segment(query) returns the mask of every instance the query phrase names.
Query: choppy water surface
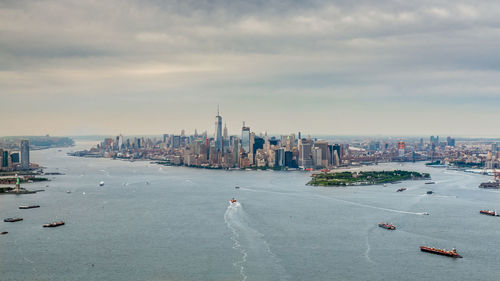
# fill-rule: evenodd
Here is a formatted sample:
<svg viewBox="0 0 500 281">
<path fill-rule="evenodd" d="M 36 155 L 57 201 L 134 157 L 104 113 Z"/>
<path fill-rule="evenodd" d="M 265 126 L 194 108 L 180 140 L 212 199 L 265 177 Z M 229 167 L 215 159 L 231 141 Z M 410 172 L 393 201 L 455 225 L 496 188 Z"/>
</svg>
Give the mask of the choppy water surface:
<svg viewBox="0 0 500 281">
<path fill-rule="evenodd" d="M 310 174 L 303 172 L 236 171 L 201 170 L 182 167 L 165 167 L 138 161 L 132 162 L 104 159 L 77 158 L 66 156 L 66 152 L 90 146 L 89 142 L 80 144 L 76 147 L 31 152 L 33 161 L 66 175 L 51 176 L 52 182 L 26 185 L 30 189 L 47 189 L 39 194 L 16 196 L 0 196 L 0 218 L 19 216 L 25 218 L 23 222 L 11 223 L 0 222 L 0 231 L 8 231 L 8 235 L 0 236 L 0 280 L 298 280 L 498 280 L 500 260 L 500 218 L 478 215 L 481 209 L 500 209 L 500 193 L 492 190 L 481 190 L 476 187 L 488 177 L 441 169 L 426 168 L 423 164 L 387 164 L 370 167 L 370 169 L 402 169 L 429 172 L 436 184 L 426 186 L 422 180 L 391 185 L 341 188 L 305 186 Z M 419 252 L 420 244 L 449 249 L 455 247 L 465 258 L 455 259 Z M 42 228 L 42 224 L 63 219 L 67 225 L 51 229 Z M 376 226 L 381 221 L 395 224 L 398 229 L 390 232 Z M 21 204 L 40 204 L 40 209 L 18 210 Z M 231 197 L 238 199 L 238 203 L 229 204 Z M 394 192 L 401 187 L 407 187 L 405 192 Z M 433 190 L 436 194 L 426 195 L 426 190 Z M 100 181 L 105 181 L 104 187 L 97 187 Z"/>
</svg>

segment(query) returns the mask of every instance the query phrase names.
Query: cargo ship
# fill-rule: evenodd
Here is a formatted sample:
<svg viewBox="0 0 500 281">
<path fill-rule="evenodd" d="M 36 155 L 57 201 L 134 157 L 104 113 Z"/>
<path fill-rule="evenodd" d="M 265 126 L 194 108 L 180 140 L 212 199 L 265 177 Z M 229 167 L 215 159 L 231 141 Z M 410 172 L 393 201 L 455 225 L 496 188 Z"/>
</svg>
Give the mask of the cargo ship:
<svg viewBox="0 0 500 281">
<path fill-rule="evenodd" d="M 407 190 L 406 188 L 400 188 L 397 190 L 397 192 L 401 192 Z"/>
<path fill-rule="evenodd" d="M 386 223 L 379 223 L 378 225 L 379 227 L 384 228 L 390 230 L 394 230 L 397 228 L 394 225 Z"/>
<path fill-rule="evenodd" d="M 38 208 L 41 206 L 37 205 L 29 205 L 27 206 L 23 205 L 18 207 L 20 208 L 18 209 L 25 209 Z"/>
<path fill-rule="evenodd" d="M 479 188 L 490 189 L 500 189 L 500 182 L 498 181 L 492 181 L 488 182 L 482 183 L 479 185 Z"/>
<path fill-rule="evenodd" d="M 480 214 L 488 215 L 493 216 L 500 216 L 500 215 L 495 212 L 497 211 L 484 210 L 480 210 Z"/>
<path fill-rule="evenodd" d="M 14 222 L 21 221 L 24 219 L 22 218 L 7 218 L 3 220 L 5 221 L 3 222 Z"/>
<path fill-rule="evenodd" d="M 422 246 L 419 248 L 424 252 L 434 253 L 435 254 L 442 255 L 455 258 L 462 258 L 462 256 L 458 254 L 455 248 L 454 248 L 450 251 L 445 250 L 441 249 L 434 248 L 430 247 Z"/>
<path fill-rule="evenodd" d="M 63 221 L 59 221 L 57 222 L 53 222 L 49 224 L 44 224 L 43 227 L 56 227 L 61 226 L 65 224 Z"/>
</svg>

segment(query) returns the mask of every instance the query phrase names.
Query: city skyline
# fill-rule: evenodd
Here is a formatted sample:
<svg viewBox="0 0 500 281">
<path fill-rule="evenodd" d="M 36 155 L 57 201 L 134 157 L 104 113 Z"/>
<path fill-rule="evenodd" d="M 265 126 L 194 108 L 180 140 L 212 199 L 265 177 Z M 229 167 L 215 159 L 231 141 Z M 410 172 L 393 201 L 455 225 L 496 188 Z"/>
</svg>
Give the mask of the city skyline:
<svg viewBox="0 0 500 281">
<path fill-rule="evenodd" d="M 243 120 L 256 132 L 283 134 L 300 131 L 312 135 L 429 135 L 483 137 L 500 137 L 500 130 L 494 126 L 500 115 L 499 55 L 497 51 L 500 19 L 497 14 L 500 4 L 494 1 L 442 1 L 438 3 L 423 1 L 408 3 L 387 0 L 380 3 L 340 1 L 289 1 L 279 2 L 237 1 L 191 2 L 121 1 L 91 2 L 54 0 L 41 2 L 17 1 L 0 3 L 0 62 L 0 98 L 2 106 L 0 128 L 0 135 L 102 135 L 123 133 L 137 135 L 200 130 L 212 133 L 214 108 L 219 103 L 230 134 L 237 134 Z"/>
</svg>

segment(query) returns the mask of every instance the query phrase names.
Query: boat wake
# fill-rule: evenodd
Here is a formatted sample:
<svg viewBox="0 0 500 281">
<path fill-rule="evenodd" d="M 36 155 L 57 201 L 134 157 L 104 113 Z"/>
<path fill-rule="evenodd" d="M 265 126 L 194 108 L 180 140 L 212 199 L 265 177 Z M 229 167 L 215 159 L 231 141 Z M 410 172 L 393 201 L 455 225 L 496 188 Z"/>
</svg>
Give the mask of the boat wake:
<svg viewBox="0 0 500 281">
<path fill-rule="evenodd" d="M 265 240 L 263 234 L 254 229 L 249 225 L 247 216 L 240 203 L 236 202 L 229 205 L 224 215 L 224 220 L 231 233 L 230 239 L 233 241 L 233 249 L 238 250 L 242 257 L 232 265 L 239 269 L 242 281 L 248 280 L 249 265 L 257 266 L 251 270 L 252 273 L 263 274 L 270 280 L 289 280 L 284 269 L 280 264 L 280 260 L 276 256 L 271 250 L 268 244 Z M 251 259 L 250 263 L 247 262 Z"/>
<path fill-rule="evenodd" d="M 412 212 L 399 210 L 386 208 L 369 205 L 354 202 L 337 198 L 322 196 L 318 195 L 318 197 L 329 199 L 346 203 L 357 206 L 375 209 L 381 210 L 398 213 L 416 215 L 424 215 L 428 213 L 422 212 Z"/>
</svg>

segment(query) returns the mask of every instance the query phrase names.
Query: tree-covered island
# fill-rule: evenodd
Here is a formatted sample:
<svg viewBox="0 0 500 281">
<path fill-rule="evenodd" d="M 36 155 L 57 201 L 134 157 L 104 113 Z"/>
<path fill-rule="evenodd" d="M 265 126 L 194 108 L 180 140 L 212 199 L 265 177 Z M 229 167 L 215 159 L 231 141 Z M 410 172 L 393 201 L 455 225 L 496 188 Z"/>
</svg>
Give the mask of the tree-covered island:
<svg viewBox="0 0 500 281">
<path fill-rule="evenodd" d="M 430 175 L 427 173 L 420 173 L 411 171 L 395 170 L 393 171 L 375 171 L 347 172 L 325 173 L 313 174 L 311 180 L 307 185 L 320 186 L 340 186 L 363 185 L 372 185 L 397 182 L 405 180 L 419 180 L 430 179 Z"/>
</svg>

